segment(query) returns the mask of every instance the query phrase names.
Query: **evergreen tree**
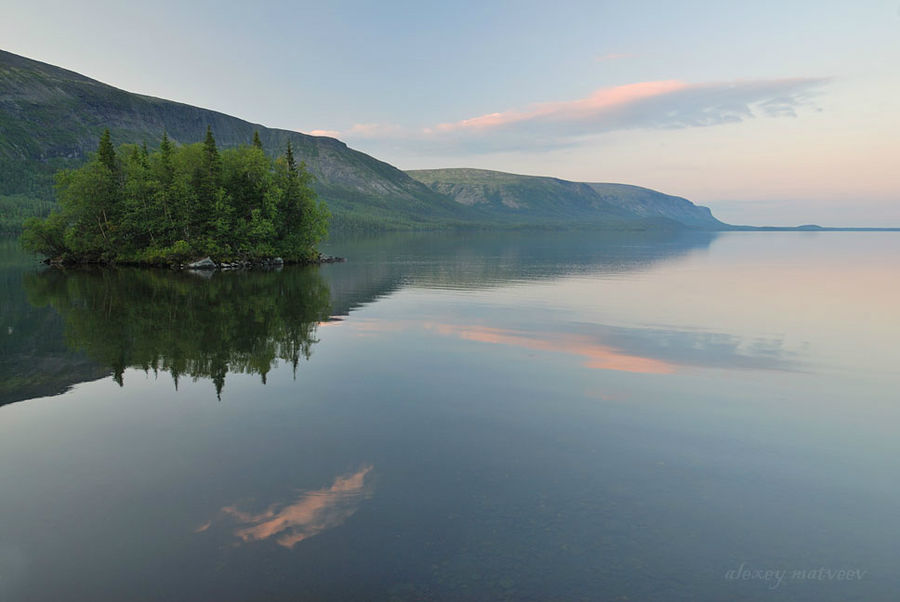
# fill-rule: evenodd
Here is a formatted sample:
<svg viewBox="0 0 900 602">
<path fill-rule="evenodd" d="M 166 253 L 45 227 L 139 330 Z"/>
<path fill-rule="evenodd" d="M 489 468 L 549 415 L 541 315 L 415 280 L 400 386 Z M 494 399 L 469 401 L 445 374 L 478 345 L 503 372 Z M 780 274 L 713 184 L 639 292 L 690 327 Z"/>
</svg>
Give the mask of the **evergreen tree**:
<svg viewBox="0 0 900 602">
<path fill-rule="evenodd" d="M 327 230 L 328 211 L 317 203 L 312 186 L 312 177 L 306 169 L 304 164 L 297 165 L 293 152 L 292 145 L 288 140 L 285 154 L 282 173 L 280 177 L 282 192 L 277 209 L 279 219 L 277 234 L 285 255 L 292 256 L 296 249 L 312 249 L 324 236 Z"/>
<path fill-rule="evenodd" d="M 116 153 L 112 143 L 109 129 L 105 129 L 100 140 L 97 155 L 98 161 L 113 173 L 117 172 L 116 157 Z"/>
<path fill-rule="evenodd" d="M 296 175 L 297 173 L 297 167 L 296 162 L 293 155 L 292 145 L 289 139 L 287 142 L 285 159 L 287 164 L 289 173 Z"/>
<path fill-rule="evenodd" d="M 149 156 L 145 143 L 142 147 L 132 146 L 129 153 L 121 153 L 123 157 L 122 163 L 123 183 L 121 215 L 118 220 L 119 224 L 119 233 L 122 249 L 135 250 L 149 245 L 155 245 L 156 239 L 164 228 L 163 220 L 155 205 L 153 192 L 154 184 L 150 174 Z"/>
<path fill-rule="evenodd" d="M 211 130 L 211 126 L 208 125 L 204 142 L 204 156 L 209 166 L 214 166 L 219 158 L 217 146 Z"/>
<path fill-rule="evenodd" d="M 121 196 L 119 160 L 111 141 L 110 131 L 106 129 L 101 136 L 96 154 L 84 168 L 77 170 L 65 170 L 56 175 L 60 201 L 67 209 L 65 218 L 73 224 L 64 231 L 65 246 L 89 260 L 109 260 L 114 255 L 117 244 L 117 230 Z"/>
<path fill-rule="evenodd" d="M 189 224 L 189 235 L 202 235 L 210 232 L 215 226 L 218 211 L 222 211 L 222 192 L 220 188 L 221 164 L 219 153 L 210 127 L 208 125 L 199 165 L 195 173 L 194 185 L 196 197 L 196 201 L 191 208 Z M 212 253 L 218 250 L 212 245 L 212 241 L 208 239 L 201 242 L 201 246 Z"/>
<path fill-rule="evenodd" d="M 258 130 L 255 130 L 254 132 L 252 144 L 255 148 L 262 150 L 263 146 L 260 138 Z"/>
<path fill-rule="evenodd" d="M 162 221 L 160 230 L 165 234 L 175 232 L 176 224 L 174 217 L 174 204 L 172 199 L 174 178 L 174 169 L 172 156 L 173 148 L 166 132 L 164 131 L 154 169 L 156 182 L 154 194 L 154 207 Z"/>
<path fill-rule="evenodd" d="M 172 146 L 165 131 L 164 131 L 160 146 L 160 154 L 161 164 L 164 170 L 163 177 L 167 177 L 169 180 L 166 184 L 171 184 L 172 166 L 171 162 L 172 152 Z"/>
</svg>

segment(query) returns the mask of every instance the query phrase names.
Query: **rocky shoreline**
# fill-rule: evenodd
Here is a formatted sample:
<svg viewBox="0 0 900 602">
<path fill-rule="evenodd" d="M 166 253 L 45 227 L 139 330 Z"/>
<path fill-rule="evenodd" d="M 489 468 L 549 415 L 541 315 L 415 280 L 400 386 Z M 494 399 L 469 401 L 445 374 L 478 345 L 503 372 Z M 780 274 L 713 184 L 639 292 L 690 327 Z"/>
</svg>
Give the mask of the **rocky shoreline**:
<svg viewBox="0 0 900 602">
<path fill-rule="evenodd" d="M 320 254 L 316 259 L 305 261 L 287 261 L 280 257 L 250 260 L 218 261 L 208 256 L 189 263 L 179 264 L 151 263 L 117 262 L 89 261 L 67 261 L 60 258 L 49 258 L 42 260 L 42 263 L 57 267 L 92 266 L 131 266 L 175 269 L 199 272 L 221 270 L 220 271 L 261 269 L 268 270 L 281 268 L 285 265 L 316 265 L 345 262 L 347 258 Z"/>
<path fill-rule="evenodd" d="M 318 258 L 314 260 L 303 262 L 297 262 L 285 261 L 282 257 L 277 257 L 264 259 L 228 262 L 217 262 L 210 257 L 206 257 L 196 261 L 178 266 L 181 269 L 196 271 L 255 269 L 278 269 L 287 264 L 302 265 L 315 265 L 345 262 L 346 258 L 320 254 Z"/>
</svg>

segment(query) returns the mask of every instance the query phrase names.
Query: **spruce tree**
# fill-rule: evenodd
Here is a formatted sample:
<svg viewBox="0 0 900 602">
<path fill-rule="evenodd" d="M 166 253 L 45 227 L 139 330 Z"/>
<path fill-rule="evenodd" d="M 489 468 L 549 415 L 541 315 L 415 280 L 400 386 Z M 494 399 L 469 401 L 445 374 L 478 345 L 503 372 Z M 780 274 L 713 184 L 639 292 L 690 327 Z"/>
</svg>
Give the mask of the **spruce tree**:
<svg viewBox="0 0 900 602">
<path fill-rule="evenodd" d="M 113 173 L 117 172 L 116 157 L 116 153 L 113 145 L 111 141 L 111 137 L 109 129 L 105 129 L 101 137 L 99 144 L 97 157 L 101 164 L 105 166 Z"/>
<path fill-rule="evenodd" d="M 221 161 L 213 134 L 208 125 L 201 158 L 201 162 L 195 182 L 195 188 L 197 200 L 191 221 L 191 235 L 206 239 L 203 243 L 210 254 L 217 250 L 211 242 L 213 232 L 217 227 L 217 217 L 221 217 L 224 208 L 221 205 L 223 198 L 221 187 Z"/>
<path fill-rule="evenodd" d="M 172 154 L 173 150 L 172 145 L 165 131 L 160 145 L 160 179 L 163 187 L 167 189 L 171 186 L 174 175 L 174 171 L 172 161 Z"/>
<path fill-rule="evenodd" d="M 116 243 L 111 222 L 115 222 L 120 206 L 121 192 L 119 167 L 115 149 L 112 143 L 109 129 L 105 129 L 98 144 L 97 159 L 103 171 L 99 177 L 98 186 L 94 195 L 89 201 L 93 207 L 97 229 L 103 240 L 100 250 L 102 255 L 109 255 L 113 253 Z"/>
<path fill-rule="evenodd" d="M 286 168 L 282 185 L 282 194 L 277 212 L 279 217 L 278 232 L 279 238 L 285 241 L 292 238 L 296 241 L 303 228 L 303 197 L 305 191 L 301 181 L 299 171 L 294 156 L 291 142 L 288 140 L 284 159 Z M 290 242 L 287 247 L 294 246 L 297 242 Z"/>
<path fill-rule="evenodd" d="M 263 147 L 259 134 L 258 130 L 254 131 L 252 145 L 262 151 Z"/>
<path fill-rule="evenodd" d="M 219 157 L 216 143 L 211 130 L 211 126 L 208 125 L 206 135 L 204 142 L 204 151 L 205 165 L 212 167 L 216 165 Z"/>
<path fill-rule="evenodd" d="M 287 163 L 288 169 L 290 174 L 297 175 L 297 167 L 296 162 L 293 155 L 292 146 L 290 140 L 288 140 L 286 149 L 286 153 L 285 158 Z"/>
<path fill-rule="evenodd" d="M 173 191 L 174 178 L 173 147 L 165 131 L 164 131 L 160 146 L 158 165 L 158 184 L 156 204 L 164 217 L 164 230 L 174 230 L 177 226 L 174 214 Z"/>
</svg>

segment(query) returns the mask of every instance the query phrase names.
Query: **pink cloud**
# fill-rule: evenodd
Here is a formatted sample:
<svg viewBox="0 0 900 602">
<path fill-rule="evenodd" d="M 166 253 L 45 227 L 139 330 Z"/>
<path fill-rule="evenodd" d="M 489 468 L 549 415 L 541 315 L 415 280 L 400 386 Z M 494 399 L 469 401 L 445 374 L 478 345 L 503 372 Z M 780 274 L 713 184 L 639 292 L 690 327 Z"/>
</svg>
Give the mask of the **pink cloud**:
<svg viewBox="0 0 900 602">
<path fill-rule="evenodd" d="M 336 138 L 340 136 L 342 132 L 335 130 L 321 129 L 317 129 L 309 132 L 310 135 L 315 136 L 319 136 Z"/>
<path fill-rule="evenodd" d="M 539 103 L 528 109 L 492 113 L 452 123 L 439 124 L 434 130 L 445 132 L 470 129 L 490 129 L 517 123 L 541 120 L 557 121 L 582 119 L 591 115 L 623 105 L 645 99 L 666 94 L 687 88 L 689 84 L 673 80 L 666 81 L 650 81 L 599 89 L 586 98 L 576 100 Z"/>
<path fill-rule="evenodd" d="M 812 99 L 829 80 L 825 78 L 788 78 L 782 79 L 692 83 L 676 80 L 647 81 L 598 89 L 584 98 L 534 103 L 523 107 L 491 112 L 456 121 L 419 128 L 411 128 L 387 124 L 358 124 L 341 134 L 350 139 L 354 138 L 410 145 L 420 152 L 464 151 L 469 152 L 490 152 L 506 150 L 542 150 L 572 145 L 588 137 L 619 130 L 703 127 L 742 122 L 759 117 L 795 117 L 800 108 L 812 105 Z"/>
</svg>

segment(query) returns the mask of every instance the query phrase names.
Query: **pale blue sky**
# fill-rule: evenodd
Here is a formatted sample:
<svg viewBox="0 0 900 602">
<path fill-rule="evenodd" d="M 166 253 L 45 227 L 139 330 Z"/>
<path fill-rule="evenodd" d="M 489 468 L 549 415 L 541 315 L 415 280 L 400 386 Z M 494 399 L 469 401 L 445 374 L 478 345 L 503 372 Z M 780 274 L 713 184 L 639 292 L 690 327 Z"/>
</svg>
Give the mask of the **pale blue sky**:
<svg viewBox="0 0 900 602">
<path fill-rule="evenodd" d="M 820 223 L 824 225 L 900 225 L 900 1 L 824 2 L 259 2 L 251 3 L 162 1 L 141 3 L 99 1 L 1 0 L 4 17 L 0 22 L 0 48 L 75 70 L 121 88 L 211 108 L 274 127 L 333 133 L 353 146 L 403 168 L 470 166 L 591 181 L 617 181 L 649 186 L 711 206 L 723 220 L 744 223 Z"/>
</svg>

